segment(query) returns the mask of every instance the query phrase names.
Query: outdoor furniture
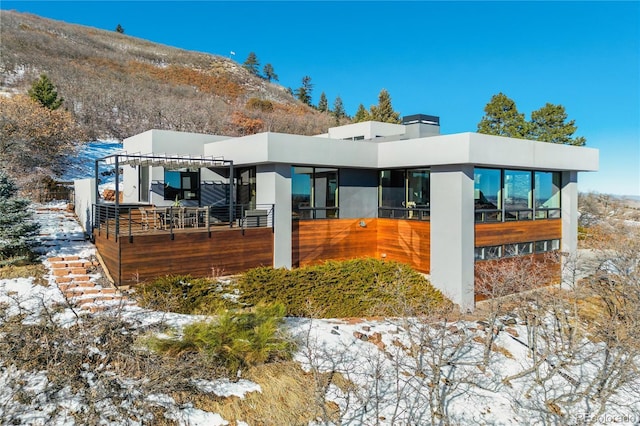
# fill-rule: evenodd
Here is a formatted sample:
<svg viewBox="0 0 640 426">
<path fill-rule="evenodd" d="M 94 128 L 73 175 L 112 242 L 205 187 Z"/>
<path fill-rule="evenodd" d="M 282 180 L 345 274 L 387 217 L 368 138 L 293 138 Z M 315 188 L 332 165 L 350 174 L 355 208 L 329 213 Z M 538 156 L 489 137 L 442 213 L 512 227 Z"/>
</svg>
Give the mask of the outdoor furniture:
<svg viewBox="0 0 640 426">
<path fill-rule="evenodd" d="M 180 210 L 181 216 L 181 227 L 198 227 L 198 213 L 197 208 L 182 207 Z"/>
<path fill-rule="evenodd" d="M 244 215 L 244 227 L 258 227 L 267 225 L 268 217 L 268 210 L 256 209 L 254 210 L 245 210 Z"/>
<path fill-rule="evenodd" d="M 149 228 L 149 220 L 147 210 L 141 207 L 139 209 L 141 220 L 141 226 L 142 230 L 148 230 Z"/>
</svg>

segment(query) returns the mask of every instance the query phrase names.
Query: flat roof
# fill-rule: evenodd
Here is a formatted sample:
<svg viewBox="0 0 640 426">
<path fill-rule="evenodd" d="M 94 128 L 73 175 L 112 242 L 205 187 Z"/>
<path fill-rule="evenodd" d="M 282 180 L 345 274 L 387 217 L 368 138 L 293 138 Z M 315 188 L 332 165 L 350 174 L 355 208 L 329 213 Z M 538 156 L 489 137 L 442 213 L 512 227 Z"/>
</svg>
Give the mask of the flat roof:
<svg viewBox="0 0 640 426">
<path fill-rule="evenodd" d="M 233 158 L 235 166 L 272 163 L 379 169 L 408 167 L 406 168 L 453 164 L 469 164 L 488 167 L 537 169 L 542 170 L 598 171 L 599 153 L 598 149 L 472 133 L 463 133 L 384 142 L 373 142 L 365 140 L 342 140 L 266 132 L 238 138 L 207 143 L 204 147 L 204 155 L 211 156 Z"/>
</svg>

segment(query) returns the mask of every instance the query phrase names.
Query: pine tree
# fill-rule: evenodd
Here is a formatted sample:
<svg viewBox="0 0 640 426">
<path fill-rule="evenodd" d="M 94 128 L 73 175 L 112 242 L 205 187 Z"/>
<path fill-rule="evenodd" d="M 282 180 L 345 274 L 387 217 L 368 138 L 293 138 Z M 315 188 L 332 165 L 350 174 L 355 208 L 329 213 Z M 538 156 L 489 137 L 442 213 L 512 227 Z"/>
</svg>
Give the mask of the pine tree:
<svg viewBox="0 0 640 426">
<path fill-rule="evenodd" d="M 39 225 L 32 220 L 32 216 L 28 209 L 30 202 L 26 199 L 17 197 L 17 188 L 15 184 L 4 172 L 0 172 L 0 266 L 33 261 L 36 257 L 35 249 L 39 244 L 37 238 L 39 231 Z"/>
<path fill-rule="evenodd" d="M 514 101 L 502 93 L 493 96 L 488 104 L 484 107 L 485 115 L 478 124 L 478 133 L 517 138 L 526 138 L 528 131 L 528 126 L 523 114 L 519 113 Z"/>
<path fill-rule="evenodd" d="M 343 102 L 340 96 L 336 96 L 333 106 L 333 115 L 335 116 L 337 123 L 341 119 L 346 117 L 346 113 L 344 109 Z"/>
<path fill-rule="evenodd" d="M 363 104 L 359 104 L 358 108 L 354 116 L 353 121 L 354 122 L 359 122 L 370 121 L 371 117 L 369 113 L 365 108 Z"/>
<path fill-rule="evenodd" d="M 247 58 L 243 64 L 243 67 L 248 70 L 248 71 L 254 75 L 258 76 L 259 72 L 259 62 L 255 53 L 254 52 L 250 52 Z"/>
<path fill-rule="evenodd" d="M 324 92 L 322 92 L 319 99 L 317 109 L 321 112 L 327 112 L 328 110 L 328 101 L 326 96 Z"/>
<path fill-rule="evenodd" d="M 390 123 L 395 123 L 397 124 L 401 122 L 399 116 L 400 114 L 393 109 L 391 102 L 391 97 L 386 89 L 382 89 L 378 96 L 378 106 L 371 106 L 370 111 L 371 120 L 376 121 Z"/>
<path fill-rule="evenodd" d="M 296 90 L 296 98 L 307 105 L 311 106 L 311 96 L 313 85 L 311 82 L 311 76 L 304 76 L 302 79 L 302 86 Z"/>
<path fill-rule="evenodd" d="M 563 144 L 581 146 L 585 145 L 586 141 L 584 137 L 571 138 L 577 129 L 574 119 L 566 123 L 567 115 L 564 106 L 547 103 L 543 107 L 531 113 L 531 120 L 528 133 L 527 138 L 540 141 Z"/>
<path fill-rule="evenodd" d="M 64 100 L 63 98 L 58 98 L 58 94 L 53 84 L 49 79 L 47 75 L 42 74 L 38 80 L 34 82 L 28 92 L 29 97 L 43 106 L 51 110 L 55 110 L 59 108 Z"/>
<path fill-rule="evenodd" d="M 263 71 L 264 78 L 266 78 L 269 82 L 274 81 L 278 81 L 278 77 L 274 70 L 273 66 L 269 63 L 264 66 Z"/>
<path fill-rule="evenodd" d="M 124 29 L 121 25 L 122 24 L 118 23 L 116 28 L 115 31 L 121 34 L 124 34 L 125 30 Z"/>
</svg>

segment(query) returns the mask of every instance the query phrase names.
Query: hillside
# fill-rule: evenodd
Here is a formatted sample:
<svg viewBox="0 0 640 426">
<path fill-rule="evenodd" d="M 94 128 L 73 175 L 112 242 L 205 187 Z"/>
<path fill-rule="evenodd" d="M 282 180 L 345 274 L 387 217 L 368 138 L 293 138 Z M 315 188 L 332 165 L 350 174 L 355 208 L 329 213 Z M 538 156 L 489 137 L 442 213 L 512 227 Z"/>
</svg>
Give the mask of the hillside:
<svg viewBox="0 0 640 426">
<path fill-rule="evenodd" d="M 24 93 L 41 73 L 46 73 L 55 84 L 59 93 L 65 100 L 64 107 L 73 113 L 77 121 L 92 139 L 105 138 L 121 139 L 154 128 L 231 135 L 240 135 L 266 131 L 307 134 L 318 134 L 335 125 L 335 119 L 327 114 L 320 113 L 294 99 L 286 88 L 252 75 L 236 62 L 223 57 L 165 46 L 115 32 L 64 23 L 27 14 L 2 10 L 0 14 L 0 92 L 4 94 Z"/>
</svg>

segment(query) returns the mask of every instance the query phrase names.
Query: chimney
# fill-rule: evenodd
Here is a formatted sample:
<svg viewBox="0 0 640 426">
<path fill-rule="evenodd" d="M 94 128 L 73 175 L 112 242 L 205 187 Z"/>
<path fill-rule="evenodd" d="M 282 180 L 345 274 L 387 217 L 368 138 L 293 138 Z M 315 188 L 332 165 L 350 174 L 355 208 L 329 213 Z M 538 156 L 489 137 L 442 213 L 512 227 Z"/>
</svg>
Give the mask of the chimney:
<svg viewBox="0 0 640 426">
<path fill-rule="evenodd" d="M 411 139 L 432 136 L 436 136 L 440 134 L 440 118 L 436 116 L 421 114 L 404 116 L 401 123 L 406 126 L 406 135 Z"/>
</svg>

